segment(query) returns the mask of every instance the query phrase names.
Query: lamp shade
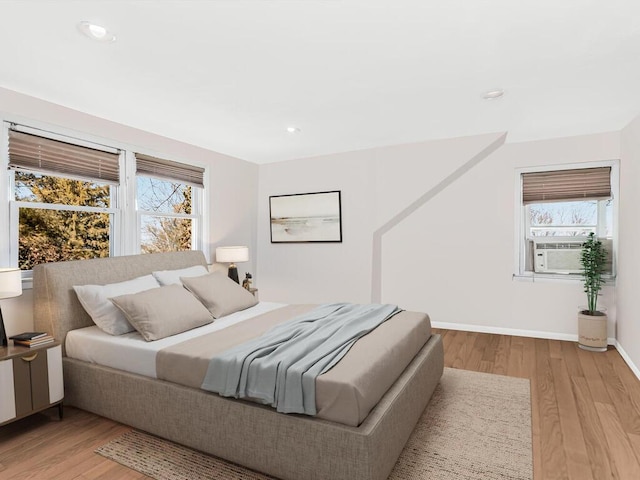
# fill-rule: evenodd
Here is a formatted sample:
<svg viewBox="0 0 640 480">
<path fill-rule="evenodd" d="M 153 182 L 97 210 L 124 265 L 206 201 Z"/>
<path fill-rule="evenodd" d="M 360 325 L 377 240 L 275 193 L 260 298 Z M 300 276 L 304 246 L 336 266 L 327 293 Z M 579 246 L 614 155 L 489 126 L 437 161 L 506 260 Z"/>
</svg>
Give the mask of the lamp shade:
<svg viewBox="0 0 640 480">
<path fill-rule="evenodd" d="M 9 298 L 19 296 L 22 294 L 22 282 L 20 269 L 16 268 L 0 268 L 0 299 Z"/>
<path fill-rule="evenodd" d="M 247 262 L 249 259 L 249 250 L 247 246 L 228 246 L 224 247 L 216 247 L 216 261 L 219 263 L 226 263 Z"/>
</svg>

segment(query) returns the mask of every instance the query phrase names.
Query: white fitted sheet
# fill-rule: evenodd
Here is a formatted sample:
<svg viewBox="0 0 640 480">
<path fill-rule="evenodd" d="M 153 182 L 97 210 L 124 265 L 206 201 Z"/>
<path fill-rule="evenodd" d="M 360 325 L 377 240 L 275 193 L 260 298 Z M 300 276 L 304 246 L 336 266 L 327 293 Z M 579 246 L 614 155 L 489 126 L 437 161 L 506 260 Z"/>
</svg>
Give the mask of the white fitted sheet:
<svg viewBox="0 0 640 480">
<path fill-rule="evenodd" d="M 269 302 L 261 302 L 256 305 L 245 310 L 217 319 L 213 323 L 156 341 L 148 342 L 137 332 L 133 332 L 117 336 L 109 335 L 96 326 L 86 327 L 68 332 L 65 342 L 66 353 L 68 357 L 149 377 L 157 378 L 156 369 L 156 355 L 158 351 L 164 348 L 198 336 L 220 330 L 248 319 L 284 306 L 285 304 Z"/>
</svg>

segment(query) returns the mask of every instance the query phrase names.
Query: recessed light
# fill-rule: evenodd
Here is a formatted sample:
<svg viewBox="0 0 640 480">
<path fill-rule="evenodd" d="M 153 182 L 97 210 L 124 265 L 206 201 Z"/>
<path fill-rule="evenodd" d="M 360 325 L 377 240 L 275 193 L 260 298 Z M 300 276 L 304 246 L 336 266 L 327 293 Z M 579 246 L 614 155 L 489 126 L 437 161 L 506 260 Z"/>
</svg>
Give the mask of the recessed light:
<svg viewBox="0 0 640 480">
<path fill-rule="evenodd" d="M 82 21 L 78 23 L 78 30 L 83 34 L 89 38 L 96 41 L 107 43 L 113 42 L 116 40 L 116 36 L 104 27 L 87 21 Z"/>
<path fill-rule="evenodd" d="M 290 126 L 286 128 L 287 132 L 293 134 L 298 133 L 301 131 L 300 128 L 294 126 Z"/>
<path fill-rule="evenodd" d="M 500 89 L 495 89 L 487 91 L 483 95 L 483 99 L 488 100 L 498 99 L 504 95 L 504 90 Z"/>
</svg>

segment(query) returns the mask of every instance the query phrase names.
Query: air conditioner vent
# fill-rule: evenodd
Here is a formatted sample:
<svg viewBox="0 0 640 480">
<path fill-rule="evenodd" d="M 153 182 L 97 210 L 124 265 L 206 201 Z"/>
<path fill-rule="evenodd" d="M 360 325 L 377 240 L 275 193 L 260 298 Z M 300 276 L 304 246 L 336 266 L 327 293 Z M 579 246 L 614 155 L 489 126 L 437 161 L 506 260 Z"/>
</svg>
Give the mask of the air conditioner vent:
<svg viewBox="0 0 640 480">
<path fill-rule="evenodd" d="M 582 242 L 558 242 L 556 243 L 536 243 L 536 249 L 540 250 L 553 249 L 551 250 L 568 249 L 582 249 Z"/>
</svg>

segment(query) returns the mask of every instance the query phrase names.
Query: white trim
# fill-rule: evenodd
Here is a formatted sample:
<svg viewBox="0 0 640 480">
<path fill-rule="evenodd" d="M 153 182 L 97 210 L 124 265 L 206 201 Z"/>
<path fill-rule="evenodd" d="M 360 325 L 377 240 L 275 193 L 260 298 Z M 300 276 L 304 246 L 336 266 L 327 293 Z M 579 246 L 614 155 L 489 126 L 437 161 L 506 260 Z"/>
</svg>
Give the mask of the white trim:
<svg viewBox="0 0 640 480">
<path fill-rule="evenodd" d="M 4 124 L 0 124 L 0 152 L 0 225 L 6 226 L 10 225 L 10 203 L 12 192 L 12 185 L 10 182 L 12 175 L 8 169 L 8 129 L 4 128 Z M 11 264 L 11 235 L 0 235 L 0 266 L 18 266 Z"/>
<path fill-rule="evenodd" d="M 142 216 L 160 217 L 169 218 L 177 218 L 192 219 L 197 220 L 200 215 L 194 214 L 188 214 L 176 213 L 153 211 L 145 211 L 141 210 L 137 212 Z M 193 197 L 192 200 L 193 203 Z"/>
<path fill-rule="evenodd" d="M 499 327 L 453 323 L 443 322 L 432 322 L 432 327 L 442 329 L 494 334 L 524 337 L 547 339 L 578 342 L 578 334 L 567 334 L 556 332 L 550 332 L 530 330 L 515 329 Z M 608 344 L 616 346 L 616 338 L 608 338 Z"/>
<path fill-rule="evenodd" d="M 616 340 L 615 346 L 618 351 L 625 362 L 629 367 L 638 379 L 640 380 L 640 368 L 637 367 L 631 359 L 620 343 Z"/>
<path fill-rule="evenodd" d="M 84 206 L 48 203 L 21 201 L 13 201 L 12 203 L 18 208 L 30 208 L 44 210 L 71 211 L 94 213 L 98 213 L 117 214 L 117 209 L 113 208 Z"/>
<path fill-rule="evenodd" d="M 512 280 L 515 281 L 533 283 L 539 282 L 542 283 L 560 283 L 564 282 L 573 283 L 583 283 L 583 279 L 579 274 L 547 273 L 526 272 L 523 274 L 512 274 Z M 603 275 L 604 285 L 609 286 L 615 286 L 616 282 L 616 277 L 605 275 Z"/>
<path fill-rule="evenodd" d="M 135 172 L 135 156 L 133 152 L 129 150 L 125 150 L 120 177 L 123 192 L 121 196 L 123 203 L 122 209 L 123 213 L 121 222 L 122 228 L 122 235 L 120 239 L 122 246 L 122 251 L 123 255 L 131 255 L 140 253 L 140 242 L 139 227 L 137 211 L 137 182 Z"/>
<path fill-rule="evenodd" d="M 210 211 L 211 199 L 211 186 L 210 177 L 211 169 L 208 165 L 205 169 L 203 176 L 204 189 L 198 189 L 198 198 L 199 200 L 197 205 L 198 209 L 200 231 L 198 237 L 201 241 L 200 250 L 203 252 L 208 263 L 211 262 L 210 233 L 210 222 L 209 215 L 204 215 Z"/>
<path fill-rule="evenodd" d="M 16 203 L 9 201 L 9 209 L 10 215 L 8 232 L 9 230 L 9 245 L 10 263 L 12 267 L 19 268 L 19 208 Z M 23 272 L 23 278 L 25 273 Z"/>
<path fill-rule="evenodd" d="M 524 205 L 522 203 L 522 172 L 516 169 L 515 177 L 514 200 L 514 217 L 514 239 L 515 251 L 513 252 L 514 256 L 514 276 L 522 275 L 525 271 L 526 260 L 525 255 L 526 249 L 524 244 L 525 238 L 526 225 L 527 221 L 521 220 L 526 217 Z"/>
</svg>

